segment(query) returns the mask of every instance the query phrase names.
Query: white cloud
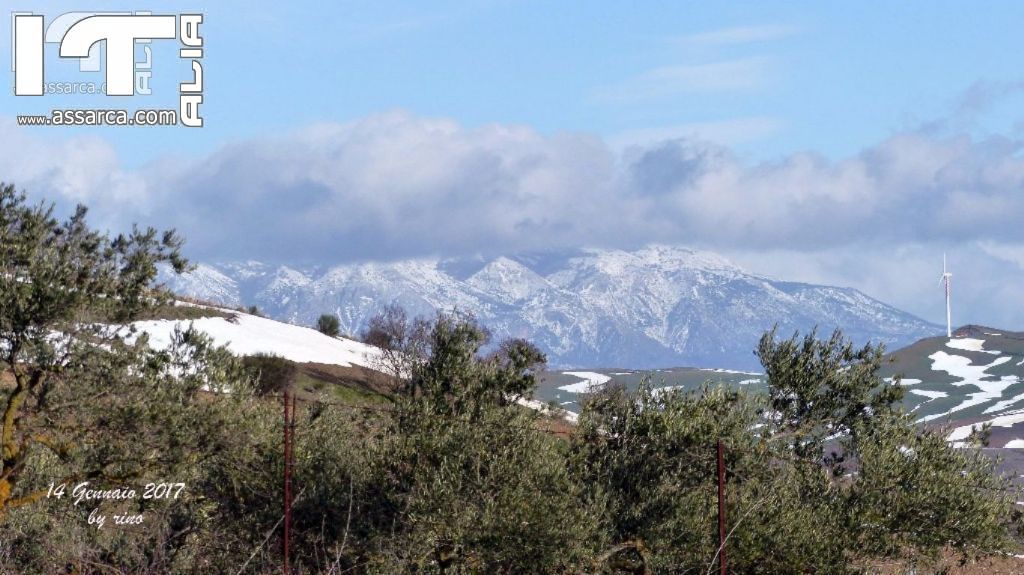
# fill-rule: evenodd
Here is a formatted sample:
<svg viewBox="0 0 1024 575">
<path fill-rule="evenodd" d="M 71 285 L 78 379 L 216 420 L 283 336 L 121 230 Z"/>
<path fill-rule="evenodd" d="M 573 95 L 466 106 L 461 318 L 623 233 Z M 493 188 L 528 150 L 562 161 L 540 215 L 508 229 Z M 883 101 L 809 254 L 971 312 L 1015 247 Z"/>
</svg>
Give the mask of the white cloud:
<svg viewBox="0 0 1024 575">
<path fill-rule="evenodd" d="M 587 245 L 627 248 L 653 242 L 688 244 L 736 254 L 745 267 L 786 278 L 853 286 L 934 320 L 942 298 L 933 299 L 941 253 L 947 250 L 956 269 L 957 317 L 1011 329 L 1024 323 L 1011 303 L 1024 299 L 1024 270 L 1020 266 L 1024 243 L 1024 161 L 1021 142 L 1002 138 L 981 139 L 924 132 L 900 133 L 854 156 L 836 162 L 806 152 L 755 165 L 743 162 L 725 146 L 684 139 L 615 149 L 598 138 L 584 134 L 543 135 L 527 127 L 494 125 L 471 129 L 449 120 L 392 112 L 345 124 L 322 124 L 277 137 L 239 141 L 187 165 L 164 163 L 134 171 L 122 169 L 112 147 L 100 139 L 72 138 L 62 142 L 43 141 L 9 124 L 0 124 L 0 179 L 14 182 L 31 193 L 68 203 L 86 201 L 101 225 L 140 223 L 181 229 L 195 257 L 328 261 L 497 253 Z"/>
<path fill-rule="evenodd" d="M 778 133 L 783 127 L 783 122 L 777 118 L 765 117 L 747 117 L 707 122 L 696 122 L 684 124 L 626 131 L 608 138 L 609 143 L 613 148 L 620 149 L 632 146 L 648 147 L 669 140 L 683 139 L 704 141 L 727 146 L 745 143 L 765 138 Z"/>
<path fill-rule="evenodd" d="M 641 73 L 620 83 L 598 89 L 595 93 L 595 100 L 608 103 L 630 102 L 665 98 L 687 94 L 748 91 L 764 86 L 771 76 L 774 66 L 770 58 L 763 56 L 753 57 L 712 62 L 658 67 Z"/>
<path fill-rule="evenodd" d="M 985 254 L 1006 262 L 1014 264 L 1024 272 L 1024 243 L 1010 244 L 993 241 L 982 241 L 977 245 Z"/>
</svg>

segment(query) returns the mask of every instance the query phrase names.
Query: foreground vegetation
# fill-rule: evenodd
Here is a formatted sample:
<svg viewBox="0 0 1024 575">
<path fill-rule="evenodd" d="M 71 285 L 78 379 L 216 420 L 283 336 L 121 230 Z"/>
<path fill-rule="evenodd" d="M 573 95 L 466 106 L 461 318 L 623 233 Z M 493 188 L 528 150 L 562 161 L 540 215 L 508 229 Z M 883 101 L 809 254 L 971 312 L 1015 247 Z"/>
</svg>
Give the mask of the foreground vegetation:
<svg viewBox="0 0 1024 575">
<path fill-rule="evenodd" d="M 399 382 L 391 396 L 373 401 L 307 397 L 300 407 L 296 429 L 292 566 L 300 573 L 708 573 L 717 553 L 715 443 L 724 441 L 728 476 L 729 562 L 734 573 L 928 572 L 941 556 L 973 561 L 1016 549 L 1019 519 L 1012 511 L 1017 494 L 975 450 L 956 450 L 898 410 L 901 388 L 878 379 L 881 348 L 854 348 L 837 333 L 830 338 L 765 335 L 758 349 L 771 390 L 764 396 L 708 386 L 699 393 L 611 388 L 589 398 L 574 430 L 555 432 L 539 414 L 514 403 L 532 390 L 544 355 L 521 339 L 490 346 L 487 332 L 471 318 L 453 314 L 413 321 L 392 308 L 374 321 L 367 337 L 385 348 L 382 369 Z M 88 230 L 82 210 L 63 223 L 8 187 L 0 188 L 0 357 L 0 407 L 4 408 L 0 478 L 0 573 L 279 573 L 281 569 L 281 390 L 297 378 L 286 363 L 270 357 L 238 359 L 192 330 L 177 333 L 170 348 L 155 351 L 128 330 L 105 327 L 151 316 L 169 297 L 152 286 L 160 262 L 185 270 L 176 236 L 147 230 L 112 239 Z M 185 484 L 173 497 L 75 501 L 71 487 L 86 481 L 95 489 L 143 488 L 148 483 Z M 142 516 L 142 522 L 116 526 L 114 516 Z M 102 528 L 89 518 L 107 517 Z"/>
</svg>

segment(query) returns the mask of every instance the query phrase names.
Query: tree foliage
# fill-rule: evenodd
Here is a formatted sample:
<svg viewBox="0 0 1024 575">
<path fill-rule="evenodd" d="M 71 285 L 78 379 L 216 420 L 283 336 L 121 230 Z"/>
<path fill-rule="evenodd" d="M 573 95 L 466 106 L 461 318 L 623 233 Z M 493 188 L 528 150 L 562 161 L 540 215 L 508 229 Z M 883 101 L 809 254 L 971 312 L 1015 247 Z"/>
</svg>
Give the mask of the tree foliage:
<svg viewBox="0 0 1024 575">
<path fill-rule="evenodd" d="M 38 496 L 19 487 L 28 459 L 35 449 L 47 449 L 62 457 L 77 440 L 75 432 L 62 433 L 50 424 L 55 407 L 66 408 L 59 400 L 62 390 L 82 387 L 80 380 L 106 346 L 116 352 L 105 356 L 114 364 L 131 355 L 124 343 L 127 334 L 96 321 L 124 322 L 167 300 L 167 294 L 152 287 L 159 263 L 169 263 L 177 272 L 185 269 L 188 263 L 180 255 L 181 240 L 172 232 L 134 229 L 128 234 L 110 238 L 88 228 L 85 220 L 86 209 L 80 205 L 63 223 L 53 216 L 53 205 L 30 205 L 24 195 L 9 185 L 0 186 L 0 366 L 14 377 L 13 390 L 5 390 L 0 448 L 0 515 L 9 508 L 33 502 Z"/>
<path fill-rule="evenodd" d="M 563 443 L 537 426 L 538 414 L 514 404 L 515 399 L 533 391 L 537 369 L 545 359 L 536 348 L 521 341 L 508 341 L 491 354 L 481 354 L 489 334 L 470 316 L 440 313 L 426 331 L 424 360 L 414 363 L 409 391 L 396 405 L 396 417 L 385 430 L 379 464 L 385 487 L 383 508 L 393 512 L 393 529 L 380 540 L 382 555 L 376 567 L 382 572 L 463 573 L 569 573 L 587 555 L 595 519 L 578 502 L 579 486 L 569 474 Z"/>
<path fill-rule="evenodd" d="M 957 552 L 965 562 L 1010 547 L 1016 489 L 994 471 L 994 462 L 979 453 L 951 448 L 940 433 L 918 426 L 898 409 L 899 390 L 877 376 L 883 348 L 872 345 L 856 350 L 837 332 L 825 341 L 811 335 L 780 341 L 769 331 L 757 348 L 768 378 L 769 394 L 760 397 L 708 386 L 699 392 L 655 391 L 646 383 L 635 392 L 612 388 L 587 401 L 572 448 L 574 468 L 586 490 L 588 504 L 599 507 L 607 540 L 614 544 L 604 566 L 611 572 L 682 573 L 707 570 L 716 552 L 715 443 L 725 442 L 728 477 L 729 561 L 737 573 L 854 573 L 883 562 L 913 568 L 930 565 L 944 552 Z"/>
<path fill-rule="evenodd" d="M 340 320 L 335 314 L 323 314 L 319 316 L 316 325 L 316 329 L 322 333 L 331 337 L 337 337 L 340 332 Z"/>
<path fill-rule="evenodd" d="M 708 573 L 717 549 L 715 444 L 724 442 L 731 571 L 756 574 L 871 572 L 883 564 L 896 571 L 934 567 L 940 554 L 953 552 L 965 561 L 1013 549 L 1016 492 L 979 451 L 951 448 L 940 433 L 917 425 L 900 408 L 901 388 L 878 378 L 882 346 L 855 347 L 837 332 L 823 341 L 814 333 L 780 340 L 773 329 L 762 338 L 756 351 L 769 381 L 767 394 L 753 394 L 709 384 L 697 390 L 610 387 L 586 398 L 576 427 L 526 408 L 544 366 L 544 354 L 527 340 L 493 342 L 489 331 L 470 315 L 454 312 L 412 319 L 395 304 L 371 320 L 363 338 L 381 349 L 379 367 L 397 383 L 393 397 L 379 403 L 351 404 L 306 394 L 299 406 L 295 434 L 293 562 L 301 573 L 592 573 L 597 574 Z M 112 239 L 88 228 L 83 207 L 63 222 L 8 186 L 0 187 L 0 399 L 3 410 L 0 480 L 0 573 L 278 573 L 281 567 L 281 406 L 276 393 L 300 380 L 300 367 L 278 356 L 238 358 L 192 329 L 177 329 L 169 346 L 154 350 L 129 324 L 171 298 L 154 283 L 158 263 L 186 270 L 177 235 L 141 229 Z M 87 482 L 98 488 L 139 487 L 148 482 L 182 482 L 186 487 L 179 498 L 75 504 L 50 496 L 50 484 Z M 97 528 L 86 521 L 91 510 L 145 515 L 139 526 Z"/>
</svg>

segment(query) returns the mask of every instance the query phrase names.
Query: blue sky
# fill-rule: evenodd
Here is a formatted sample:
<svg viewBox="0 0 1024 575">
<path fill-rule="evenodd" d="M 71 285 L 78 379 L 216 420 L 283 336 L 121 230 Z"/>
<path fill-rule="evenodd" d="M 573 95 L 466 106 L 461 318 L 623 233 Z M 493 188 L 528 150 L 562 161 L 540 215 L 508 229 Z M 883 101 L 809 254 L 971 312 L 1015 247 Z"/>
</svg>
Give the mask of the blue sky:
<svg viewBox="0 0 1024 575">
<path fill-rule="evenodd" d="M 349 121 L 391 109 L 455 119 L 468 127 L 492 123 L 527 125 L 543 133 L 564 131 L 594 133 L 616 143 L 696 133 L 732 146 L 753 158 L 769 159 L 800 150 L 812 150 L 834 158 L 856 152 L 893 133 L 954 115 L 969 88 L 980 82 L 1011 82 L 1023 76 L 1017 55 L 1024 53 L 1024 38 L 1017 23 L 1024 23 L 1024 3 L 992 1 L 982 12 L 968 2 L 810 3 L 536 2 L 510 0 L 475 2 L 265 2 L 151 3 L 144 6 L 158 13 L 202 11 L 209 46 L 204 64 L 207 77 L 204 129 L 124 130 L 90 130 L 108 135 L 127 164 L 137 165 L 165 153 L 205 153 L 227 142 L 323 121 Z M 158 94 L 148 98 L 163 105 L 173 103 L 173 85 L 184 74 L 169 42 L 161 42 L 155 60 Z M 1005 129 L 1022 102 L 1018 93 L 976 117 L 973 130 Z M 57 97 L 31 104 L 7 94 L 0 103 L 0 115 L 48 110 Z M 49 15 L 89 6 L 80 2 L 21 2 L 15 7 Z M 9 58 L 9 30 L 5 29 L 3 59 Z M 118 3 L 103 2 L 104 9 L 118 9 Z"/>
<path fill-rule="evenodd" d="M 1024 33 L 1024 3 L 914 2 L 862 3 L 816 2 L 524 2 L 218 2 L 153 2 L 143 6 L 157 13 L 204 12 L 205 128 L 18 128 L 13 116 L 63 107 L 118 107 L 109 97 L 14 97 L 8 89 L 0 100 L 0 177 L 64 205 L 82 201 L 92 206 L 96 223 L 116 229 L 132 221 L 182 229 L 198 259 L 249 258 L 323 262 L 484 253 L 580 245 L 632 248 L 650 242 L 685 244 L 721 252 L 756 272 L 790 279 L 850 285 L 937 322 L 944 314 L 935 286 L 942 252 L 950 252 L 963 320 L 1024 329 L 1024 310 L 1001 302 L 1024 299 L 1024 196 Z M 176 84 L 189 73 L 170 41 L 154 44 L 154 95 L 131 97 L 129 107 L 176 107 Z M 53 16 L 72 9 L 140 9 L 140 4 L 17 1 L 11 8 Z M 55 76 L 88 79 L 70 63 L 53 63 Z M 2 26 L 0 58 L 10 60 L 10 29 Z"/>
</svg>

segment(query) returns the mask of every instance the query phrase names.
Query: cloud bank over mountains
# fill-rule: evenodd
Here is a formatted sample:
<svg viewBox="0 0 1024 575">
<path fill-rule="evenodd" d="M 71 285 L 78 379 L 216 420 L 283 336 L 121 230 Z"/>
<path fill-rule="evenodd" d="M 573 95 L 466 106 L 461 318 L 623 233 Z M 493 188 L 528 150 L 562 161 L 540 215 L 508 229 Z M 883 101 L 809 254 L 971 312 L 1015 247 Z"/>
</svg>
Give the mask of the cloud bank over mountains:
<svg viewBox="0 0 1024 575">
<path fill-rule="evenodd" d="M 240 259 L 340 263 L 437 255 L 451 257 L 585 246 L 629 249 L 655 242 L 699 247 L 724 252 L 753 270 L 791 279 L 849 285 L 930 319 L 937 318 L 941 297 L 929 304 L 934 263 L 949 250 L 964 321 L 1024 327 L 1024 311 L 1019 310 L 1023 270 L 1020 254 L 1024 243 L 1024 140 L 1008 136 L 977 137 L 932 127 L 895 134 L 851 157 L 834 161 L 807 151 L 757 163 L 746 162 L 726 147 L 696 140 L 672 140 L 618 150 L 596 136 L 574 133 L 543 134 L 526 127 L 503 125 L 467 127 L 453 121 L 395 111 L 344 124 L 319 124 L 279 136 L 237 141 L 199 159 L 164 159 L 133 170 L 121 166 L 113 147 L 100 138 L 74 137 L 56 143 L 5 122 L 0 127 L 0 175 L 36 196 L 57 200 L 63 208 L 80 201 L 92 206 L 94 222 L 116 229 L 133 222 L 179 229 L 188 239 L 189 253 L 196 259 Z M 992 301 L 987 293 L 1017 300 Z"/>
</svg>

